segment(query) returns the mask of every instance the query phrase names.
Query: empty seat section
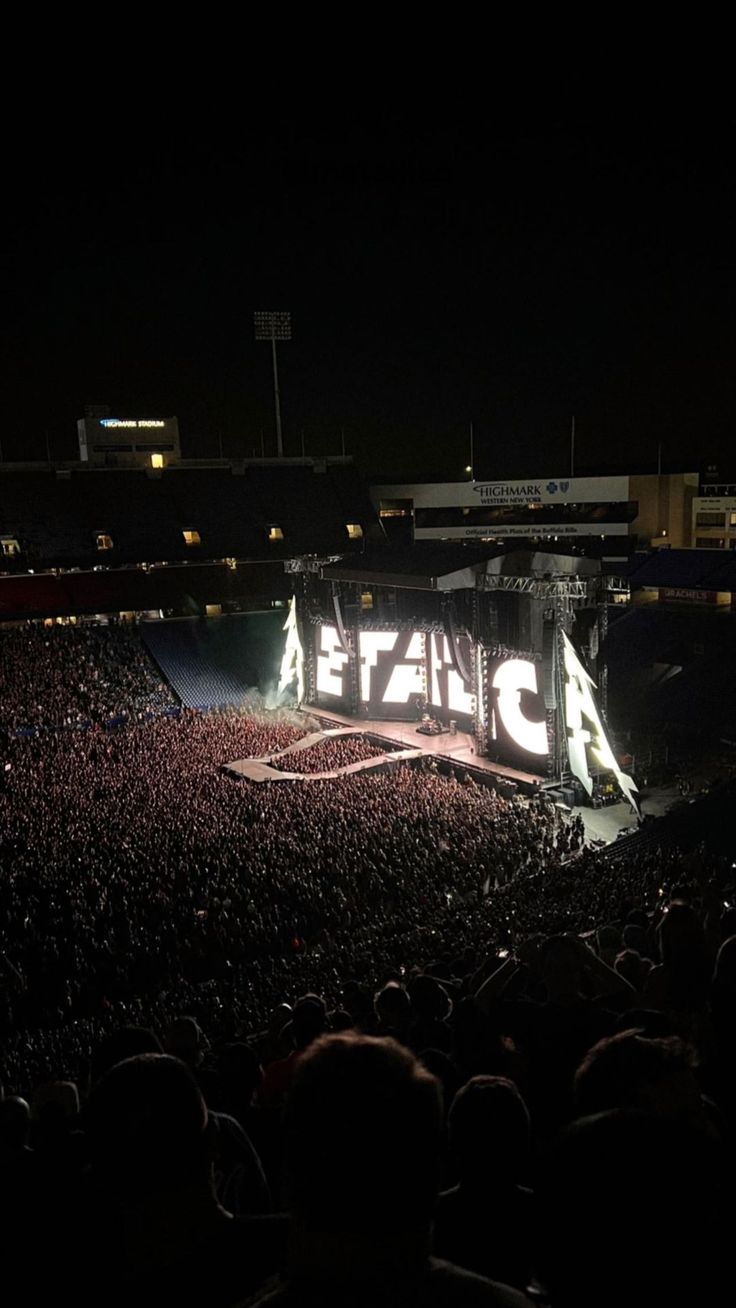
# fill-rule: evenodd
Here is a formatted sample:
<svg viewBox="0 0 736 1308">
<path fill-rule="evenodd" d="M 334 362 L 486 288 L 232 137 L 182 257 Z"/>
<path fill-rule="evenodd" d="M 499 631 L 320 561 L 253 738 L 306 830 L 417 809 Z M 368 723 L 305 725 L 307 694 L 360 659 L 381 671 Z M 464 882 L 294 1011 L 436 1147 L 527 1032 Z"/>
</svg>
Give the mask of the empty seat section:
<svg viewBox="0 0 736 1308">
<path fill-rule="evenodd" d="M 277 610 L 207 619 L 177 619 L 143 624 L 142 633 L 146 645 L 183 704 L 188 707 L 203 710 L 221 707 L 242 707 L 256 689 L 266 697 L 276 689 L 284 643 L 283 625 L 285 610 Z"/>
</svg>

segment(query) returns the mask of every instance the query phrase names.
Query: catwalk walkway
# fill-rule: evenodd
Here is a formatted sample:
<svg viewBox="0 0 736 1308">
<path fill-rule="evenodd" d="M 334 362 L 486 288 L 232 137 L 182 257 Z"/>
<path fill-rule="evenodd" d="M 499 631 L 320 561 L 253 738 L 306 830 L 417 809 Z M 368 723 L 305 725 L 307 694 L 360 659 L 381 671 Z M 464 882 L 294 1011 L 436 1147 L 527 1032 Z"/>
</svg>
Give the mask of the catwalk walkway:
<svg viewBox="0 0 736 1308">
<path fill-rule="evenodd" d="M 527 793 L 538 790 L 544 779 L 476 755 L 474 737 L 468 733 L 445 734 L 430 736 L 417 733 L 416 723 L 385 720 L 356 719 L 326 710 L 305 706 L 305 714 L 326 724 L 324 730 L 311 733 L 282 751 L 256 759 L 239 759 L 223 766 L 226 772 L 255 781 L 319 780 L 364 771 L 370 768 L 381 768 L 424 756 L 430 756 L 455 766 L 462 764 L 476 771 L 515 783 Z M 298 757 L 294 757 L 294 768 L 289 772 L 270 766 L 270 761 L 277 758 L 283 766 L 283 759 L 295 756 L 324 739 L 349 735 L 366 735 L 376 745 L 386 744 L 385 753 L 331 771 L 302 773 L 298 768 Z"/>
<path fill-rule="evenodd" d="M 298 780 L 317 781 L 378 768 L 382 769 L 422 756 L 423 751 L 418 748 L 389 748 L 391 742 L 387 742 L 387 752 L 336 769 L 319 772 L 300 772 L 298 766 L 299 754 L 327 739 L 356 735 L 374 735 L 363 726 L 353 728 L 333 728 L 311 733 L 285 749 L 261 758 L 246 758 L 224 765 L 224 771 L 257 782 L 273 782 Z M 283 770 L 284 759 L 293 759 L 293 770 Z M 272 760 L 278 760 L 281 766 L 277 768 L 271 766 Z"/>
</svg>

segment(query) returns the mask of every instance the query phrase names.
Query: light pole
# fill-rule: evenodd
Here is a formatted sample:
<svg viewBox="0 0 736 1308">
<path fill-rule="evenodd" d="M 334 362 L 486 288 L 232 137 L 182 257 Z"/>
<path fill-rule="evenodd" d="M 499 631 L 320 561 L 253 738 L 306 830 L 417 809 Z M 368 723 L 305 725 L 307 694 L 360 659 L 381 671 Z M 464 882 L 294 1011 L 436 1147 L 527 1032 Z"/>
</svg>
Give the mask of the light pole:
<svg viewBox="0 0 736 1308">
<path fill-rule="evenodd" d="M 277 363 L 276 341 L 289 341 L 291 337 L 291 312 L 258 312 L 254 312 L 255 340 L 270 340 L 272 347 L 277 445 L 277 457 L 283 457 L 283 448 Z"/>
</svg>

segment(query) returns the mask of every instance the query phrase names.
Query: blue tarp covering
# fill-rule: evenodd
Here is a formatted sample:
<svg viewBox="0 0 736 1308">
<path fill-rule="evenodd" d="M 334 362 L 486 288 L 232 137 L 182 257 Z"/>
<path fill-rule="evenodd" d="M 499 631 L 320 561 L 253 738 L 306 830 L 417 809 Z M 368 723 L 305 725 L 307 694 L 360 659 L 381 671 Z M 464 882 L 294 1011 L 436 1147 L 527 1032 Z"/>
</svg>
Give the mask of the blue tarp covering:
<svg viewBox="0 0 736 1308">
<path fill-rule="evenodd" d="M 674 588 L 736 591 L 736 557 L 730 557 L 719 549 L 698 549 L 694 550 L 660 550 L 644 556 L 641 562 L 635 565 L 629 576 L 632 590 L 643 586 Z"/>
</svg>

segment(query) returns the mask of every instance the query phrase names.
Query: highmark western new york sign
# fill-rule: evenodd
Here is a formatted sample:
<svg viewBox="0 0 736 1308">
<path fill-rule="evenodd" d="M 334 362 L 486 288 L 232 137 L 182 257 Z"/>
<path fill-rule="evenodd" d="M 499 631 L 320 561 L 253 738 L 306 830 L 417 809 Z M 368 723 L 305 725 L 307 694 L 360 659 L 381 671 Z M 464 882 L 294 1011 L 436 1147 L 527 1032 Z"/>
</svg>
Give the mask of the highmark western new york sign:
<svg viewBox="0 0 736 1308">
<path fill-rule="evenodd" d="M 542 491 L 539 483 L 525 483 L 520 485 L 515 483 L 479 483 L 473 486 L 473 491 L 483 502 L 492 501 L 500 501 L 504 503 L 539 502 Z M 560 490 L 563 494 L 569 490 L 570 480 L 559 483 L 551 481 L 546 485 L 551 494 Z"/>
<path fill-rule="evenodd" d="M 573 479 L 559 480 L 550 480 L 545 483 L 539 482 L 514 483 L 494 482 L 473 484 L 473 490 L 482 503 L 519 504 L 544 502 L 547 498 L 556 500 L 569 494 Z"/>
<path fill-rule="evenodd" d="M 525 506 L 529 504 L 586 504 L 627 502 L 629 498 L 629 478 L 623 476 L 617 477 L 549 478 L 502 481 L 477 481 L 438 483 L 421 483 L 397 486 L 381 486 L 374 489 L 380 498 L 411 498 L 415 508 L 423 508 L 497 506 Z"/>
<path fill-rule="evenodd" d="M 464 499 L 465 504 L 491 504 L 499 506 L 520 506 L 529 504 L 606 503 L 626 501 L 629 493 L 628 478 L 624 477 L 604 478 L 550 478 L 534 480 L 466 483 L 474 499 Z"/>
</svg>

